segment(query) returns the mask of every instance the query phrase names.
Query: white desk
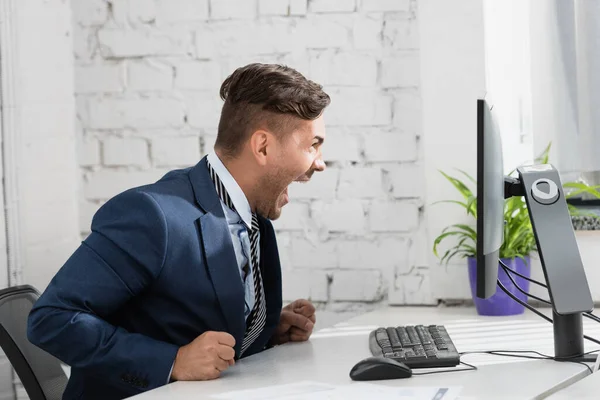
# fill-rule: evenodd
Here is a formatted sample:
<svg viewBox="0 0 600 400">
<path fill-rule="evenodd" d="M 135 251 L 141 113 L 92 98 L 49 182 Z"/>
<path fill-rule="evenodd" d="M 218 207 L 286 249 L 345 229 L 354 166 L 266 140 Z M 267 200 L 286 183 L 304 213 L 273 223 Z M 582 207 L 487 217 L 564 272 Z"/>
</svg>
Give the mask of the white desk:
<svg viewBox="0 0 600 400">
<path fill-rule="evenodd" d="M 595 374 L 589 375 L 570 386 L 552 395 L 547 399 L 551 400 L 558 400 L 587 399 L 591 400 L 600 398 L 600 372 L 596 372 Z"/>
<path fill-rule="evenodd" d="M 348 374 L 353 365 L 360 360 L 370 356 L 368 345 L 368 334 L 374 327 L 415 324 L 445 324 L 459 352 L 485 350 L 536 350 L 549 355 L 553 354 L 552 326 L 531 313 L 513 317 L 481 317 L 471 308 L 390 307 L 371 312 L 351 319 L 332 328 L 320 330 L 314 333 L 310 341 L 283 345 L 239 361 L 217 380 L 200 382 L 176 382 L 134 397 L 143 400 L 164 399 L 211 399 L 212 395 L 237 390 L 292 383 L 304 380 L 333 384 L 352 384 Z M 464 355 L 461 360 L 478 366 L 480 370 L 428 375 L 396 380 L 376 381 L 370 383 L 397 386 L 462 386 L 461 399 L 541 399 L 571 385 L 589 374 L 587 368 L 581 364 L 555 362 L 550 360 L 526 360 L 490 355 Z M 600 325 L 584 321 L 586 334 L 600 339 Z M 585 347 L 587 351 L 595 348 L 588 342 Z"/>
</svg>

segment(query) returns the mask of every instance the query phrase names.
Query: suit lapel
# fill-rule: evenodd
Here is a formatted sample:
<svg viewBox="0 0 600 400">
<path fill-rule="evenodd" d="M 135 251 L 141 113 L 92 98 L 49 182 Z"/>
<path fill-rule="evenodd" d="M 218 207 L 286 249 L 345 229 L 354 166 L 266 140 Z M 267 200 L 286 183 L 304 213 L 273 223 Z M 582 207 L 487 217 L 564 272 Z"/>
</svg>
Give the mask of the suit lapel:
<svg viewBox="0 0 600 400">
<path fill-rule="evenodd" d="M 230 333 L 236 340 L 236 355 L 240 351 L 245 329 L 244 312 L 244 292 L 239 275 L 239 271 L 229 230 L 220 202 L 206 165 L 204 157 L 190 172 L 190 178 L 197 202 L 206 213 L 199 218 L 201 236 L 201 240 L 208 269 L 219 304 Z"/>
</svg>

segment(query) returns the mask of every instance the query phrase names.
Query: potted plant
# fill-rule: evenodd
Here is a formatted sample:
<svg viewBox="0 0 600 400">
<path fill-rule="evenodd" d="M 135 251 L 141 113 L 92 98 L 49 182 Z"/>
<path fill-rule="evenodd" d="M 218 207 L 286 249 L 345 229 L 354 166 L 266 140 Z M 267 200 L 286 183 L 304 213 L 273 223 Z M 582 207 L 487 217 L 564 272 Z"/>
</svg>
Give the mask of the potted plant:
<svg viewBox="0 0 600 400">
<path fill-rule="evenodd" d="M 478 313 L 482 315 L 511 315 L 523 313 L 525 308 L 513 300 L 497 287 L 496 293 L 488 299 L 480 299 L 475 295 L 476 279 L 476 231 L 473 226 L 465 224 L 454 224 L 445 228 L 433 242 L 433 252 L 443 262 L 447 263 L 454 257 L 466 258 L 468 262 L 468 272 L 472 297 Z M 505 200 L 504 215 L 504 238 L 499 255 L 503 263 L 512 270 L 529 278 L 531 274 L 531 254 L 537 251 L 536 242 L 524 197 L 512 197 Z M 468 185 L 476 185 L 476 180 L 465 172 L 459 170 L 461 177 L 451 176 L 441 171 L 442 175 L 453 185 L 462 196 L 463 200 L 445 200 L 441 203 L 450 203 L 460 206 L 474 221 L 477 217 L 477 199 Z M 590 186 L 580 182 L 563 183 L 564 194 L 568 199 L 586 192 L 600 199 L 599 186 Z M 523 301 L 527 302 L 527 296 L 519 291 L 507 275 L 503 268 L 499 265 L 498 272 L 498 278 L 511 293 Z M 529 292 L 529 281 L 514 274 L 510 274 L 518 286 L 526 292 Z M 454 238 L 457 242 L 445 251 L 441 257 L 438 250 L 441 243 L 447 238 Z M 550 147 L 550 143 L 542 154 L 534 160 L 536 164 L 547 164 Z M 586 213 L 569 204 L 570 215 L 590 215 L 593 219 L 598 217 Z M 508 175 L 512 175 L 517 171 L 513 171 Z"/>
</svg>

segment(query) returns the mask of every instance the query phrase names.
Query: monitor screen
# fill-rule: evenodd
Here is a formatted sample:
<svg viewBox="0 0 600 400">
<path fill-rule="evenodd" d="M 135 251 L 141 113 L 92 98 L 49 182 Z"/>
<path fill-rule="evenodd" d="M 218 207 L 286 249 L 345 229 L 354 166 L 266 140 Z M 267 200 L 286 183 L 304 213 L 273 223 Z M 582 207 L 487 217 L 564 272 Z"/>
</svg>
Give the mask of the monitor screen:
<svg viewBox="0 0 600 400">
<path fill-rule="evenodd" d="M 477 256 L 477 274 L 476 295 L 480 298 L 490 298 L 496 291 L 496 284 L 498 275 L 499 253 L 503 241 L 504 221 L 504 172 L 501 137 L 492 104 L 485 99 L 477 99 L 477 242 L 476 246 Z"/>
</svg>

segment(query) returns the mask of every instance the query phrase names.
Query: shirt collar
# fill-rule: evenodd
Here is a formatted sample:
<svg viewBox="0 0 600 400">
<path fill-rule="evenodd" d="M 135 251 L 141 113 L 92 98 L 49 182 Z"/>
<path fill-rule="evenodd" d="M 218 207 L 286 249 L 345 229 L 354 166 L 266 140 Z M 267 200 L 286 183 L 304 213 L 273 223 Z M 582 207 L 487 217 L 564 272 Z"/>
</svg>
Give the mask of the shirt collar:
<svg viewBox="0 0 600 400">
<path fill-rule="evenodd" d="M 244 193 L 234 178 L 213 150 L 207 156 L 209 162 L 217 175 L 218 175 L 231 199 L 236 210 L 244 222 L 248 227 L 252 227 L 252 212 L 248 201 Z"/>
</svg>

